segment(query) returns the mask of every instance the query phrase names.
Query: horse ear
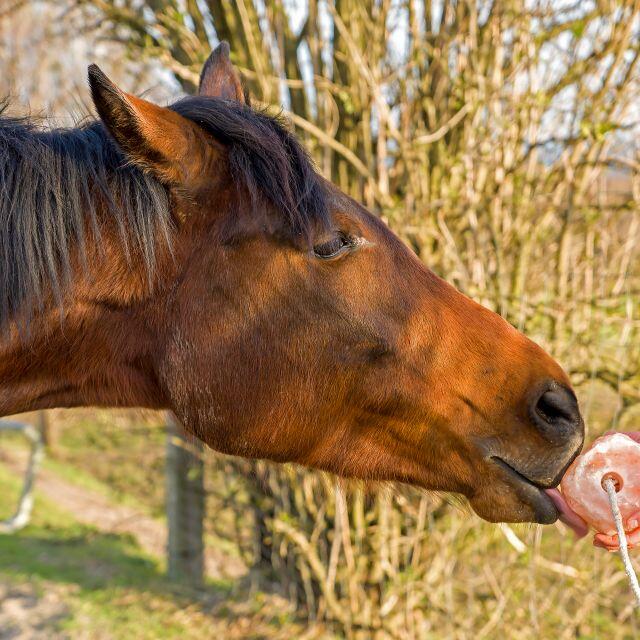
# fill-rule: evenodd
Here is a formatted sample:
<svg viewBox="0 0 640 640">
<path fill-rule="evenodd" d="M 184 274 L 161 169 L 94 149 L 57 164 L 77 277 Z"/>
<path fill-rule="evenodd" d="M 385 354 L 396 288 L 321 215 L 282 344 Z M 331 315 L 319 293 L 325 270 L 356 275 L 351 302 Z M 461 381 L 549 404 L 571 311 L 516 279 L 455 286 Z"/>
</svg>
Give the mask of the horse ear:
<svg viewBox="0 0 640 640">
<path fill-rule="evenodd" d="M 200 78 L 199 89 L 199 96 L 217 97 L 237 101 L 243 103 L 247 102 L 239 74 L 230 60 L 230 48 L 228 43 L 223 40 L 210 55 L 203 67 Z"/>
<path fill-rule="evenodd" d="M 121 149 L 132 162 L 151 173 L 162 182 L 185 185 L 198 176 L 207 157 L 207 144 L 196 125 L 168 108 L 161 107 L 122 91 L 95 65 L 90 65 L 88 72 L 92 99 L 101 119 Z"/>
</svg>

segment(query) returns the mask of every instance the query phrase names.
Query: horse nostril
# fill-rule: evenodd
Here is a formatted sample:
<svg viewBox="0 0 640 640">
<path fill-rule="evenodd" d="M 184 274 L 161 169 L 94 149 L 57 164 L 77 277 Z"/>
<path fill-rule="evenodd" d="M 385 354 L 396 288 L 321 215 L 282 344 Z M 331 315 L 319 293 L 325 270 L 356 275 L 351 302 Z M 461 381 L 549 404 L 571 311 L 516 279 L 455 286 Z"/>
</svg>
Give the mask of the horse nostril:
<svg viewBox="0 0 640 640">
<path fill-rule="evenodd" d="M 553 423 L 559 420 L 564 419 L 572 422 L 575 418 L 575 403 L 570 400 L 564 390 L 558 391 L 547 391 L 540 397 L 536 406 L 536 410 L 539 416 L 549 423 Z"/>
<path fill-rule="evenodd" d="M 534 422 L 539 430 L 546 436 L 553 439 L 566 439 L 574 437 L 577 430 L 582 428 L 582 421 L 575 396 L 571 391 L 563 387 L 555 385 L 552 389 L 545 391 L 537 400 L 534 405 L 532 415 Z"/>
</svg>

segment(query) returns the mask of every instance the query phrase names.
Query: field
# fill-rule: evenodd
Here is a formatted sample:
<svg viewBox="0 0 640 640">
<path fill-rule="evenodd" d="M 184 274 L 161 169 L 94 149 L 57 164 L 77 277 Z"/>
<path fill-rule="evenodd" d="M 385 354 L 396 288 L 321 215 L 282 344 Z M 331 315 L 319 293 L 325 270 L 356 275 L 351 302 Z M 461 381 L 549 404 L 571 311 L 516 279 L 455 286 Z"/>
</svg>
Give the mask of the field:
<svg viewBox="0 0 640 640">
<path fill-rule="evenodd" d="M 135 458 L 123 447 L 115 450 L 130 465 L 107 465 L 104 457 L 108 451 L 114 452 L 113 440 L 126 439 L 127 429 L 113 431 L 105 437 L 101 423 L 86 423 L 86 416 L 78 415 L 59 442 L 58 458 L 47 458 L 41 471 L 31 524 L 15 535 L 0 536 L 0 638 L 89 638 L 93 639 L 166 638 L 203 638 L 220 633 L 223 638 L 260 638 L 299 637 L 304 629 L 291 621 L 291 608 L 285 599 L 256 589 L 235 555 L 216 554 L 214 566 L 227 566 L 237 578 L 208 578 L 204 589 L 195 590 L 167 581 L 163 556 L 164 522 L 159 518 L 161 497 L 152 492 L 145 500 L 142 485 L 149 470 L 135 463 Z M 19 491 L 18 460 L 24 457 L 18 438 L 5 438 L 0 456 L 0 519 L 10 515 Z M 156 442 L 144 447 L 148 453 L 162 454 L 162 433 L 155 429 Z M 309 638 L 331 638 L 318 629 Z M 77 456 L 85 465 L 67 462 Z M 93 465 L 90 461 L 101 460 L 106 463 Z"/>
</svg>

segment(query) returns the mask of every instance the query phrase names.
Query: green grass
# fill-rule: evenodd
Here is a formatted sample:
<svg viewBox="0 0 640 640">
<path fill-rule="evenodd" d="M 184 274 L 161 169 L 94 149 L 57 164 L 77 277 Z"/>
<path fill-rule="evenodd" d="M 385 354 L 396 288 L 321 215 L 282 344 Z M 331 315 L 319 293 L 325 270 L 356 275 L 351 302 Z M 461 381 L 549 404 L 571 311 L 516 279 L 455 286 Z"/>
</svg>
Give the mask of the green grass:
<svg viewBox="0 0 640 640">
<path fill-rule="evenodd" d="M 106 496 L 109 500 L 132 507 L 157 519 L 165 520 L 164 472 L 166 439 L 163 415 L 156 412 L 93 410 L 56 411 L 52 421 L 56 423 L 55 445 L 45 458 L 42 466 L 68 481 Z M 235 534 L 233 510 L 223 503 L 228 497 L 212 491 L 207 493 L 209 517 L 205 520 L 206 543 L 236 558 L 240 557 L 239 540 Z M 219 489 L 225 485 L 222 481 L 225 471 L 216 465 L 208 465 L 206 473 L 207 486 Z"/>
<path fill-rule="evenodd" d="M 191 638 L 207 636 L 211 629 L 211 620 L 201 606 L 204 601 L 214 602 L 227 596 L 231 586 L 227 583 L 209 584 L 203 592 L 193 593 L 177 588 L 163 577 L 163 568 L 159 561 L 146 555 L 129 535 L 106 534 L 79 523 L 48 500 L 37 496 L 31 524 L 17 534 L 0 536 L 0 581 L 14 585 L 29 583 L 39 590 L 56 589 L 63 595 L 69 614 L 57 624 L 72 636 L 84 636 L 89 630 L 91 638 Z M 0 494 L 6 497 L 0 505 L 0 517 L 6 517 L 11 513 L 19 488 L 19 481 L 0 464 Z"/>
<path fill-rule="evenodd" d="M 84 486 L 104 493 L 106 488 L 109 497 L 131 505 L 144 503 L 147 511 L 161 518 L 164 514 L 164 484 L 156 481 L 164 475 L 165 435 L 161 414 L 145 414 L 133 412 L 116 412 L 97 409 L 91 411 L 65 412 L 61 421 L 53 456 L 49 456 L 51 468 L 70 481 L 79 482 Z"/>
</svg>

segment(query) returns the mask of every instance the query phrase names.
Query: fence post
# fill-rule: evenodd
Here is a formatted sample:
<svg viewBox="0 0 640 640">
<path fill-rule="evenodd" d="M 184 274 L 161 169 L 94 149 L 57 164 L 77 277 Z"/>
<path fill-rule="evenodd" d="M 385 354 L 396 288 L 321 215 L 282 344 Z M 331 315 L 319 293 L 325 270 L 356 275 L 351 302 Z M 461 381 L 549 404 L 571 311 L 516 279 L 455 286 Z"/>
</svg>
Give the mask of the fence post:
<svg viewBox="0 0 640 640">
<path fill-rule="evenodd" d="M 203 448 L 200 440 L 185 432 L 181 425 L 172 414 L 167 414 L 166 465 L 166 506 L 168 533 L 167 554 L 167 567 L 169 578 L 196 586 L 202 585 L 204 571 L 203 521 L 205 509 L 203 476 L 204 468 L 202 457 Z"/>
<path fill-rule="evenodd" d="M 37 414 L 37 427 L 40 433 L 43 445 L 50 452 L 54 447 L 54 436 L 52 426 L 46 411 L 41 409 Z"/>
</svg>

